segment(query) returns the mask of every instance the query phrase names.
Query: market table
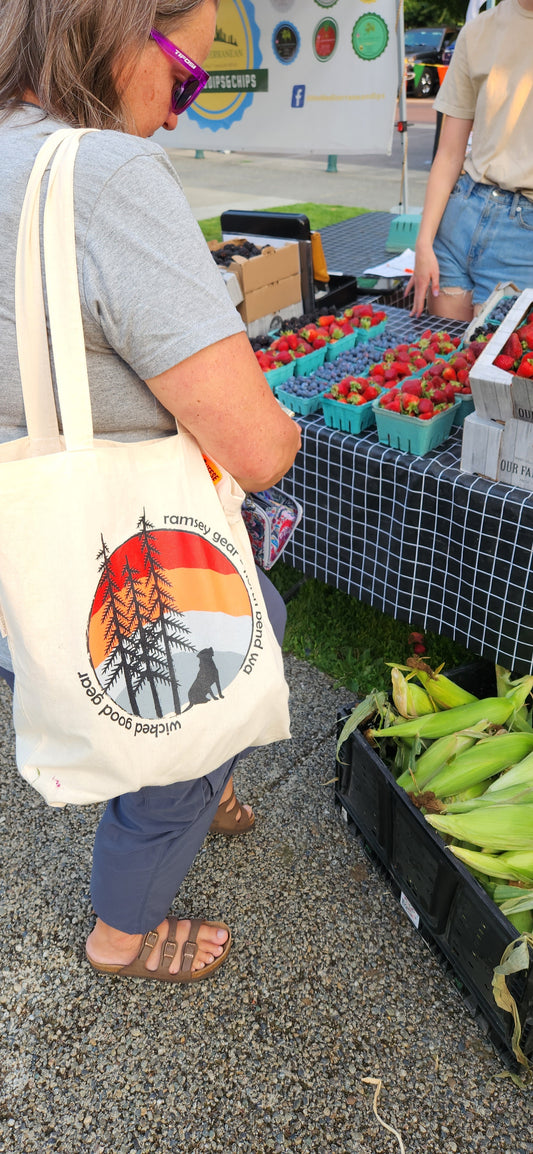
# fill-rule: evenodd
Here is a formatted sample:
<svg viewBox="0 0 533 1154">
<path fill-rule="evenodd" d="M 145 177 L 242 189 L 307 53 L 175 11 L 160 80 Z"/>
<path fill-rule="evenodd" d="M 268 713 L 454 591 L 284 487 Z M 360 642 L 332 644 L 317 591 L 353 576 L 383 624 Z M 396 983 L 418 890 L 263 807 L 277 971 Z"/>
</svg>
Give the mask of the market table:
<svg viewBox="0 0 533 1154">
<path fill-rule="evenodd" d="M 455 639 L 486 660 L 495 660 L 519 674 L 533 672 L 533 493 L 459 471 L 462 430 L 457 428 L 445 444 L 422 458 L 385 447 L 378 442 L 375 430 L 356 436 L 327 428 L 320 414 L 300 419 L 303 448 L 280 486 L 303 504 L 304 518 L 284 553 L 284 559 L 309 577 L 316 577 L 393 616 Z M 404 310 L 388 309 L 391 345 L 403 339 L 409 321 Z M 415 329 L 443 327 L 456 336 L 463 327 L 426 318 L 415 323 Z"/>
</svg>

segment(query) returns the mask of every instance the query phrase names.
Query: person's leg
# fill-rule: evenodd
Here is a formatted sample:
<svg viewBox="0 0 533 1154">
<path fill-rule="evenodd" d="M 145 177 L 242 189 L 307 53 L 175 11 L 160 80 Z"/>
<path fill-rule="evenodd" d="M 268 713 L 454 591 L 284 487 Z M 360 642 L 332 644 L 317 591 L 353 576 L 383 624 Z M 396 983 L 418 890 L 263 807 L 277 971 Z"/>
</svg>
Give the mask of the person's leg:
<svg viewBox="0 0 533 1154">
<path fill-rule="evenodd" d="M 87 940 L 87 952 L 91 961 L 103 965 L 127 965 L 136 957 L 145 932 L 156 929 L 162 938 L 166 937 L 166 915 L 205 838 L 236 759 L 232 759 L 205 777 L 161 787 L 150 787 L 110 800 L 96 832 L 91 883 L 91 894 L 97 919 L 95 927 Z M 224 942 L 217 941 L 216 933 L 203 928 L 198 937 L 199 948 L 193 969 L 201 968 L 220 955 Z M 179 945 L 187 939 L 190 922 L 184 920 L 179 922 L 177 938 Z M 146 963 L 148 969 L 156 969 L 159 950 L 158 946 Z M 176 972 L 179 967 L 179 949 L 169 972 Z"/>
<path fill-rule="evenodd" d="M 213 832 L 222 832 L 227 834 L 238 833 L 240 824 L 243 832 L 251 829 L 255 819 L 250 805 L 240 805 L 234 794 L 233 776 L 231 776 L 227 784 L 219 803 L 221 816 L 216 816 L 211 828 Z M 287 612 L 285 604 L 281 596 L 272 583 L 258 567 L 257 573 L 268 616 L 278 643 L 282 646 L 286 624 Z M 243 821 L 243 809 L 248 818 Z M 231 798 L 231 804 L 226 807 Z"/>
<path fill-rule="evenodd" d="M 460 322 L 469 323 L 475 314 L 472 303 L 472 291 L 457 285 L 447 286 L 441 286 L 437 298 L 430 292 L 427 299 L 427 308 L 430 315 Z"/>
<path fill-rule="evenodd" d="M 97 831 L 94 848 L 91 892 L 97 920 L 86 946 L 89 959 L 98 964 L 127 965 L 137 956 L 144 933 L 156 928 L 164 940 L 167 929 L 166 914 L 208 831 L 222 797 L 231 781 L 234 767 L 239 755 L 204 777 L 165 787 L 150 787 L 109 801 Z M 282 641 L 286 618 L 286 609 L 282 598 L 268 579 L 258 571 L 266 608 L 278 642 Z M 222 953 L 227 932 L 202 927 L 198 936 L 198 951 L 192 970 L 201 969 Z M 190 924 L 187 919 L 178 923 L 177 941 L 179 946 L 187 940 Z M 146 962 L 147 969 L 156 969 L 159 951 L 158 945 Z M 170 967 L 171 974 L 179 969 L 180 949 Z"/>
</svg>

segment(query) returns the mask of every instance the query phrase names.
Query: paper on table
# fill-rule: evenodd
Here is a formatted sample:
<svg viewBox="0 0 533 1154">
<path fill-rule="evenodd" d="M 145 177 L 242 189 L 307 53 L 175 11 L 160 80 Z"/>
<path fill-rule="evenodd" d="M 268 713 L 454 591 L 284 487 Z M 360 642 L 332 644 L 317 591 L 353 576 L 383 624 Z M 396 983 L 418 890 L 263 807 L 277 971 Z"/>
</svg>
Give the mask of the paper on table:
<svg viewBox="0 0 533 1154">
<path fill-rule="evenodd" d="M 371 275 L 389 278 L 392 278 L 411 275 L 414 269 L 415 254 L 414 250 L 408 248 L 403 252 L 390 260 L 378 265 L 371 267 L 365 269 L 363 275 Z"/>
</svg>

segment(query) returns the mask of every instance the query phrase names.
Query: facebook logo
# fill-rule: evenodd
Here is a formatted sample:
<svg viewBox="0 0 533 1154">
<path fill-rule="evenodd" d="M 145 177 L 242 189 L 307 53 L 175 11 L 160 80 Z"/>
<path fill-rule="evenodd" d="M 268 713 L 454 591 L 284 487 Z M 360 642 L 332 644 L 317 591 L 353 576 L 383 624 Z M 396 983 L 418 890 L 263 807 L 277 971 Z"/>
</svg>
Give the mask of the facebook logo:
<svg viewBox="0 0 533 1154">
<path fill-rule="evenodd" d="M 305 95 L 306 89 L 305 85 L 296 85 L 293 87 L 292 94 L 291 107 L 296 108 L 303 108 L 305 101 Z"/>
</svg>

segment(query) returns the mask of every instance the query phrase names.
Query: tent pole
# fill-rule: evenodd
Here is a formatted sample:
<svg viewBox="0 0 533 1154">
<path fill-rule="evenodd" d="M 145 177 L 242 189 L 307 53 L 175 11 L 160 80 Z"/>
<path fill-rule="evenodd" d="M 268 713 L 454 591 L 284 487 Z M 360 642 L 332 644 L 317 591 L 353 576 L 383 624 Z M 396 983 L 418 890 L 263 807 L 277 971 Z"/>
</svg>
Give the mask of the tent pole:
<svg viewBox="0 0 533 1154">
<path fill-rule="evenodd" d="M 408 213 L 409 209 L 408 180 L 408 143 L 407 120 L 405 57 L 404 14 L 403 0 L 397 0 L 397 14 L 396 23 L 398 59 L 399 94 L 398 100 L 399 116 L 399 124 L 402 140 L 402 165 L 400 199 L 400 213 Z"/>
</svg>

